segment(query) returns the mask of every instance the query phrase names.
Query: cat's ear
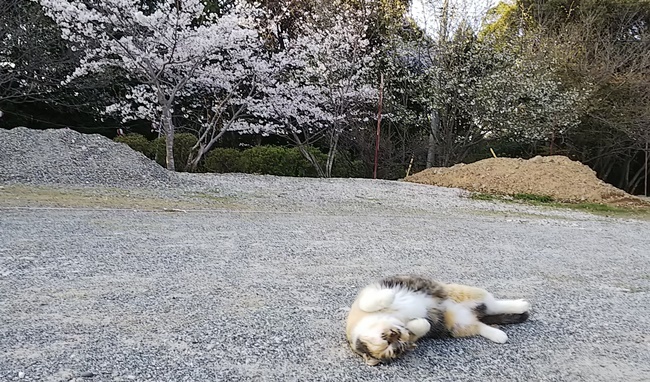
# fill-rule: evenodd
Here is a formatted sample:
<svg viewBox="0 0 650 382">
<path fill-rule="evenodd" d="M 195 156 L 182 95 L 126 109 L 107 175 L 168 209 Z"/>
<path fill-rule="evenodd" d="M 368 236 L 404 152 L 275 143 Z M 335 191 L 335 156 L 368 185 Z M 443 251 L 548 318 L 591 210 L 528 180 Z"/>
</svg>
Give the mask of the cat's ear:
<svg viewBox="0 0 650 382">
<path fill-rule="evenodd" d="M 381 361 L 377 359 L 364 354 L 363 357 L 366 364 L 370 366 L 375 366 L 379 364 L 380 362 Z"/>
</svg>

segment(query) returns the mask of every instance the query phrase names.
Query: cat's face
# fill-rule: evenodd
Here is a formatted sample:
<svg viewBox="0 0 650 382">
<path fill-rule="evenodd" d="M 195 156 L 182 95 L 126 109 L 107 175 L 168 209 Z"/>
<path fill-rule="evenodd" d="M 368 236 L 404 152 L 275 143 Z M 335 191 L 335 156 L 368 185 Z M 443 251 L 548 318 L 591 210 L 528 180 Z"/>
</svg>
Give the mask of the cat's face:
<svg viewBox="0 0 650 382">
<path fill-rule="evenodd" d="M 377 318 L 360 323 L 352 346 L 353 350 L 362 355 L 367 364 L 373 366 L 385 361 L 387 361 L 397 358 L 406 352 L 415 348 L 416 346 L 411 340 L 412 333 L 400 322 L 394 319 L 387 319 Z"/>
</svg>

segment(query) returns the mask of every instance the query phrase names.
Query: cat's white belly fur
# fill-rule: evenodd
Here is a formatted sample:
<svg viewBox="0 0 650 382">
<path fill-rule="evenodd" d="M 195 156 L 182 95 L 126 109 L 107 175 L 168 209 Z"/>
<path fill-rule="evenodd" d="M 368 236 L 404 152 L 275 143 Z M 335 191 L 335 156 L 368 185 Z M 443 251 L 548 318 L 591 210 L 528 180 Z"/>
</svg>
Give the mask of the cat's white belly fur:
<svg viewBox="0 0 650 382">
<path fill-rule="evenodd" d="M 393 294 L 395 295 L 392 303 L 389 308 L 393 313 L 405 322 L 409 321 L 416 318 L 426 318 L 428 310 L 438 305 L 438 303 L 431 297 L 421 293 L 414 293 L 403 289 L 399 289 Z"/>
</svg>

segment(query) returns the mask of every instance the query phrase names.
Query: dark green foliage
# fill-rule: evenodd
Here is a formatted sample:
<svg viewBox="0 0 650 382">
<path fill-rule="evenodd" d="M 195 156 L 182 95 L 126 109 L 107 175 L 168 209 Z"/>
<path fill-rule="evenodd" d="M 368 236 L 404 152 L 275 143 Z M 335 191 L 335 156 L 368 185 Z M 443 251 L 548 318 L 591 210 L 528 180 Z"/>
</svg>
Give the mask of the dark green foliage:
<svg viewBox="0 0 650 382">
<path fill-rule="evenodd" d="M 241 157 L 241 151 L 233 148 L 216 148 L 209 152 L 205 157 L 202 169 L 207 172 L 223 173 L 242 172 Z"/>
<path fill-rule="evenodd" d="M 472 195 L 471 193 L 471 198 L 475 200 L 492 201 L 496 200 L 499 198 L 497 196 L 489 194 L 481 193 L 473 193 Z"/>
<path fill-rule="evenodd" d="M 174 135 L 174 162 L 176 170 L 181 172 L 186 170 L 187 161 L 192 147 L 197 143 L 198 139 L 192 133 L 179 133 Z M 161 166 L 166 167 L 166 147 L 165 145 L 166 141 L 165 137 L 158 137 L 152 143 L 152 151 L 155 155 L 155 159 Z"/>
<path fill-rule="evenodd" d="M 582 203 L 560 202 L 554 201 L 551 197 L 529 194 L 519 194 L 512 196 L 512 200 L 508 196 L 479 193 L 472 193 L 471 198 L 475 200 L 494 201 L 498 201 L 516 203 L 523 203 L 533 205 L 539 205 L 557 208 L 566 208 L 585 211 L 600 215 L 627 218 L 635 218 L 647 220 L 650 216 L 650 209 L 637 207 L 622 207 L 611 205 L 596 203 Z"/>
<path fill-rule="evenodd" d="M 217 148 L 210 151 L 205 157 L 201 170 L 206 172 L 223 173 L 240 173 L 263 174 L 300 177 L 316 177 L 317 173 L 313 166 L 301 153 L 297 147 L 290 148 L 270 145 L 271 146 L 258 146 L 244 150 L 239 150 L 232 148 Z M 157 161 L 161 166 L 165 166 L 165 138 L 161 137 L 151 141 L 147 140 L 142 134 L 133 133 L 114 138 L 115 142 L 125 143 L 134 150 L 142 153 L 146 156 Z M 362 161 L 353 159 L 346 153 L 341 153 L 336 160 L 333 169 L 333 177 L 364 177 L 365 166 Z M 194 135 L 187 133 L 175 134 L 174 154 L 177 171 L 185 171 L 186 161 L 192 146 L 198 141 Z M 328 156 L 316 148 L 306 148 L 314 156 L 321 166 L 324 166 Z"/>
<path fill-rule="evenodd" d="M 316 177 L 317 173 L 314 167 L 301 153 L 297 147 L 290 148 L 279 146 L 257 146 L 246 150 L 238 150 L 230 148 L 217 148 L 209 152 L 206 156 L 203 168 L 206 172 L 227 173 L 237 172 L 241 173 L 264 174 L 283 176 L 306 177 Z M 348 159 L 346 155 L 341 155 L 334 164 L 333 171 L 333 177 L 359 177 L 363 175 L 364 167 L 361 161 Z M 314 156 L 322 167 L 326 163 L 327 155 L 314 148 L 306 148 Z"/>
<path fill-rule="evenodd" d="M 143 135 L 134 133 L 133 133 L 122 136 L 114 137 L 114 141 L 127 144 L 130 148 L 134 150 L 142 153 L 146 156 L 152 159 L 154 158 L 153 146 L 151 141 L 147 140 Z"/>
<path fill-rule="evenodd" d="M 209 172 L 226 173 L 233 172 L 276 175 L 283 176 L 316 176 L 316 172 L 312 165 L 303 157 L 297 148 L 289 148 L 277 146 L 259 146 L 241 151 L 230 148 L 217 148 L 209 152 L 206 156 L 204 166 L 205 170 Z M 324 162 L 326 158 L 324 154 L 313 150 L 313 153 L 317 159 Z"/>
<path fill-rule="evenodd" d="M 472 147 L 463 161 L 465 163 L 471 163 L 492 157 L 491 149 L 494 151 L 497 157 L 530 159 L 535 156 L 540 155 L 545 156 L 550 154 L 549 149 L 548 142 L 542 141 L 536 141 L 520 142 L 513 139 L 502 139 L 486 140 Z M 563 148 L 556 145 L 555 150 L 553 154 L 558 155 L 568 155 Z"/>
<path fill-rule="evenodd" d="M 332 171 L 332 177 L 349 178 L 360 178 L 366 176 L 366 167 L 362 160 L 358 159 L 353 159 L 350 154 L 340 152 L 335 159 Z"/>
<path fill-rule="evenodd" d="M 276 146 L 257 146 L 242 152 L 241 159 L 242 172 L 251 173 L 267 174 L 285 176 L 304 176 L 313 177 L 317 176 L 316 171 L 313 167 L 301 154 L 297 148 L 288 148 Z M 316 150 L 311 152 L 321 164 L 326 160 L 324 154 Z"/>
</svg>

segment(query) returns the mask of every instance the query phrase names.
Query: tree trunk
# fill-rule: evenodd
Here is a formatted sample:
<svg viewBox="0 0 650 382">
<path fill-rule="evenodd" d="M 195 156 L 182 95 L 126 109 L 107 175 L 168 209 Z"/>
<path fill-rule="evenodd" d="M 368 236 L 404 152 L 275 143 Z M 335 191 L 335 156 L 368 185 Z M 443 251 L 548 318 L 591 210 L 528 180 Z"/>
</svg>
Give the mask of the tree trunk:
<svg viewBox="0 0 650 382">
<path fill-rule="evenodd" d="M 191 149 L 188 158 L 186 167 L 188 171 L 194 172 L 198 167 L 198 165 L 204 156 L 221 138 L 227 130 L 226 126 L 223 126 L 219 132 L 215 135 L 208 136 L 209 130 L 199 135 L 197 142 Z"/>
<path fill-rule="evenodd" d="M 436 137 L 438 133 L 439 126 L 439 122 L 438 111 L 434 110 L 431 114 L 431 127 L 430 125 L 431 130 L 429 134 L 428 145 L 427 157 L 426 168 L 432 168 L 435 164 L 435 155 Z"/>
<path fill-rule="evenodd" d="M 601 179 L 607 181 L 616 163 L 614 160 L 606 160 L 600 162 L 604 162 L 606 163 L 601 166 L 602 168 L 602 172 Z"/>
<path fill-rule="evenodd" d="M 293 139 L 292 139 L 305 159 L 306 159 L 310 162 L 317 172 L 318 177 L 326 177 L 325 173 L 320 165 L 316 159 L 305 147 L 305 145 L 300 137 L 290 125 L 289 129 L 291 132 Z"/>
<path fill-rule="evenodd" d="M 174 152 L 173 153 L 174 143 L 174 128 L 170 110 L 169 106 L 166 105 L 163 109 L 162 118 L 162 122 L 166 140 L 165 139 L 166 149 L 166 165 L 167 169 L 171 171 L 175 171 Z"/>
<path fill-rule="evenodd" d="M 187 161 L 186 169 L 190 172 L 196 172 L 198 165 L 203 157 L 209 149 L 199 141 L 190 151 Z"/>
<path fill-rule="evenodd" d="M 382 114 L 383 102 L 383 97 L 384 77 L 382 72 L 380 75 L 379 99 L 378 101 L 377 124 L 376 135 L 374 160 L 373 173 L 373 179 L 377 178 L 378 163 L 379 157 L 378 158 L 379 152 L 380 139 L 381 125 Z"/>
<path fill-rule="evenodd" d="M 630 176 L 631 164 L 633 160 L 633 156 L 631 153 L 626 159 L 624 163 L 623 172 L 622 176 L 623 175 L 619 189 L 620 188 L 624 190 L 629 191 L 630 181 Z"/>
<path fill-rule="evenodd" d="M 329 148 L 327 161 L 326 163 L 325 176 L 329 178 L 332 176 L 332 169 L 335 156 L 337 151 L 337 147 L 340 134 L 338 132 L 334 132 L 332 137 L 330 140 L 330 148 Z"/>
<path fill-rule="evenodd" d="M 297 146 L 303 157 L 309 161 L 316 170 L 319 177 L 323 178 L 327 176 L 326 175 L 319 163 L 318 163 L 316 159 L 302 144 L 298 144 Z"/>
<path fill-rule="evenodd" d="M 426 164 L 426 168 L 430 168 L 434 166 L 435 146 L 435 141 L 433 133 L 429 133 L 428 144 L 427 157 Z"/>
<path fill-rule="evenodd" d="M 634 174 L 629 182 L 629 186 L 628 187 L 625 191 L 631 194 L 636 194 L 636 191 L 640 184 L 643 179 L 644 169 L 644 167 L 640 167 Z"/>
</svg>

